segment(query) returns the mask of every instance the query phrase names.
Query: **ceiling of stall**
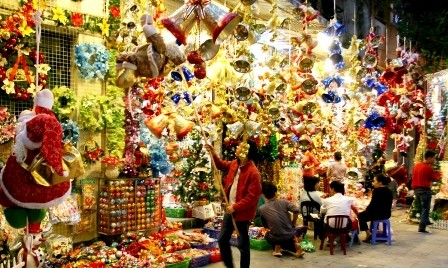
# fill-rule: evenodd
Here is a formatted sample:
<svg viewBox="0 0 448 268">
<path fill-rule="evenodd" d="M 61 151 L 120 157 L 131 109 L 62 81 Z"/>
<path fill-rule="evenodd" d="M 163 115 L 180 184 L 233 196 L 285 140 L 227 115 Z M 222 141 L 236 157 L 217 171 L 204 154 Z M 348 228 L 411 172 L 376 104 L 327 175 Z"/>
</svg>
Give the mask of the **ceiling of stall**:
<svg viewBox="0 0 448 268">
<path fill-rule="evenodd" d="M 245 11 L 244 8 L 251 9 L 254 16 L 259 22 L 267 22 L 273 15 L 269 12 L 272 8 L 272 0 L 259 0 L 255 2 L 252 6 L 248 6 L 238 5 L 242 0 L 220 0 L 218 1 L 212 1 L 218 3 L 224 6 L 229 8 L 229 10 L 233 10 L 238 6 L 238 12 L 242 13 Z M 287 27 L 291 30 L 295 32 L 302 32 L 303 26 L 301 21 L 294 13 L 295 6 L 288 1 L 284 0 L 280 0 L 277 2 L 278 8 L 278 14 L 281 20 L 288 18 L 290 22 Z M 320 17 L 318 19 L 313 21 L 308 24 L 307 33 L 312 34 L 316 34 L 321 31 L 325 29 L 326 20 Z M 172 13 L 179 8 L 184 5 L 184 1 L 180 0 L 169 0 L 164 3 L 167 9 L 164 15 L 168 16 Z"/>
</svg>

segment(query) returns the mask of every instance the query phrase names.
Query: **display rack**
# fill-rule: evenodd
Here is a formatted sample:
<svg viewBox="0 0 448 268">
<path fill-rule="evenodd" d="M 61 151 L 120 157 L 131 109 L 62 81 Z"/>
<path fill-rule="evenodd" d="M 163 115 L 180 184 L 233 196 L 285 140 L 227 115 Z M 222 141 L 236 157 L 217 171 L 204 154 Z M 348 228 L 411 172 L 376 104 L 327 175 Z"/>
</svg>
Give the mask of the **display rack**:
<svg viewBox="0 0 448 268">
<path fill-rule="evenodd" d="M 161 203 L 160 180 L 148 178 L 127 178 L 107 179 L 99 179 L 99 186 L 98 233 L 105 235 L 115 235 L 131 231 L 146 231 L 159 228 L 161 221 Z"/>
</svg>

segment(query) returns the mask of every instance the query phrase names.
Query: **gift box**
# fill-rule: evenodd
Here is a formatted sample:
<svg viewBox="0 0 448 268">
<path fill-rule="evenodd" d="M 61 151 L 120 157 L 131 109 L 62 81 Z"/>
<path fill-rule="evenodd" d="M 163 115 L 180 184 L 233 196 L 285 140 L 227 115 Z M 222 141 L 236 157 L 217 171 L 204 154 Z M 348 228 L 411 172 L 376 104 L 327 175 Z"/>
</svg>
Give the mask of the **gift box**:
<svg viewBox="0 0 448 268">
<path fill-rule="evenodd" d="M 198 207 L 194 207 L 192 213 L 192 217 L 204 220 L 209 219 L 215 217 L 215 212 L 214 214 L 213 206 L 210 204 L 207 205 Z"/>
<path fill-rule="evenodd" d="M 184 208 L 165 208 L 166 217 L 175 218 L 183 218 L 185 217 L 186 209 Z"/>
</svg>

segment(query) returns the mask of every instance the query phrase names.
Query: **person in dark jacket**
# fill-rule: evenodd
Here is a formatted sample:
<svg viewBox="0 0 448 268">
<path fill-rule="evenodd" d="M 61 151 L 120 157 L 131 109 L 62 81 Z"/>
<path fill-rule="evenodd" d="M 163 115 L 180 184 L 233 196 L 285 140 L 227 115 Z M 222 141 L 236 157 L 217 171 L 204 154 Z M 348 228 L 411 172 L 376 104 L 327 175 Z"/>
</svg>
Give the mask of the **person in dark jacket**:
<svg viewBox="0 0 448 268">
<path fill-rule="evenodd" d="M 223 219 L 221 230 L 218 238 L 218 242 L 222 259 L 226 267 L 230 268 L 234 267 L 230 245 L 230 241 L 234 228 L 232 221 L 232 215 L 235 220 L 239 234 L 238 243 L 238 248 L 241 254 L 240 263 L 240 268 L 248 268 L 250 265 L 250 249 L 248 231 L 250 221 L 254 218 L 261 193 L 261 176 L 254 162 L 257 158 L 258 150 L 255 143 L 250 141 L 240 143 L 236 150 L 236 159 L 232 161 L 226 161 L 218 157 L 214 149 L 210 144 L 206 144 L 206 148 L 210 151 L 216 166 L 216 168 L 227 174 L 223 179 L 223 186 L 229 202 L 226 206 L 225 211 L 226 213 Z"/>
<path fill-rule="evenodd" d="M 391 191 L 388 187 L 388 185 L 391 181 L 390 177 L 380 173 L 376 175 L 373 180 L 373 185 L 374 189 L 372 193 L 371 201 L 364 211 L 360 212 L 358 216 L 360 230 L 366 232 L 366 238 L 362 241 L 366 242 L 370 242 L 371 238 L 371 233 L 367 223 L 370 221 L 389 219 L 391 215 L 391 210 L 393 197 Z"/>
</svg>

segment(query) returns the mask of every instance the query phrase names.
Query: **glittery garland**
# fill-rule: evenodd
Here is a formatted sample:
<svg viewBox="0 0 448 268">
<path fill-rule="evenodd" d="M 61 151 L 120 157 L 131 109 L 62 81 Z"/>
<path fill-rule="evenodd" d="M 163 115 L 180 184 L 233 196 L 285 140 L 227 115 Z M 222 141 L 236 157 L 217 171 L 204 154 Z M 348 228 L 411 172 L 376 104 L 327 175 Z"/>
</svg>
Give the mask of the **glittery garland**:
<svg viewBox="0 0 448 268">
<path fill-rule="evenodd" d="M 288 200 L 294 202 L 298 201 L 300 189 L 303 188 L 302 177 L 303 179 L 302 169 L 296 166 L 287 166 L 283 168 L 280 168 L 280 161 L 276 161 L 279 170 L 278 171 L 279 177 L 278 175 L 278 180 L 274 181 L 275 184 L 279 190 L 279 196 Z"/>
<path fill-rule="evenodd" d="M 129 111 L 129 109 L 125 109 L 125 134 L 126 132 L 125 141 L 125 145 L 124 154 L 125 158 L 124 162 L 124 166 L 122 170 L 122 174 L 127 177 L 134 177 L 137 175 L 137 171 L 133 165 L 133 155 L 137 145 L 138 141 L 139 126 L 138 114 L 134 114 Z"/>
</svg>

